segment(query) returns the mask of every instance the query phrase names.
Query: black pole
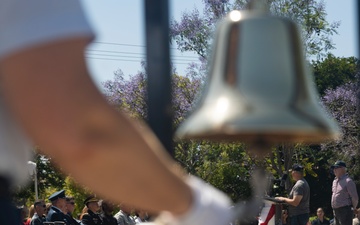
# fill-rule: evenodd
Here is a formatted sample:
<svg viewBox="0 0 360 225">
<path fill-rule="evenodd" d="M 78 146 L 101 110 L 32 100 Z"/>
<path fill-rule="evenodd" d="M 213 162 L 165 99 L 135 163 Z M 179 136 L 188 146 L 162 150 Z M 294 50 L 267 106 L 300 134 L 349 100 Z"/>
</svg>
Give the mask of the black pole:
<svg viewBox="0 0 360 225">
<path fill-rule="evenodd" d="M 357 78 L 356 97 L 356 122 L 359 128 L 360 122 L 360 64 L 358 61 L 357 68 Z M 356 14 L 357 22 L 357 28 L 356 26 L 357 32 L 357 39 L 356 37 L 357 42 L 357 46 L 358 60 L 360 57 L 360 5 L 359 1 L 356 1 L 357 7 L 357 12 L 356 10 L 357 16 Z M 357 136 L 358 140 L 360 140 L 360 131 L 358 127 Z"/>
<path fill-rule="evenodd" d="M 171 89 L 170 59 L 169 46 L 169 37 L 168 0 L 144 0 L 145 10 L 146 40 L 147 69 L 148 81 L 148 123 L 169 153 L 173 156 L 173 144 L 172 138 L 173 134 L 172 125 Z"/>
</svg>

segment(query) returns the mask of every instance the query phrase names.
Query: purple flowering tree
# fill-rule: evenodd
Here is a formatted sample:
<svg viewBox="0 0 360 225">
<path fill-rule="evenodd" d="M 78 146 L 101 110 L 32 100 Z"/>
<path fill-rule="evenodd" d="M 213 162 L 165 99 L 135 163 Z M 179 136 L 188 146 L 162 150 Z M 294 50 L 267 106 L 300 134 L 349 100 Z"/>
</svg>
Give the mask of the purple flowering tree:
<svg viewBox="0 0 360 225">
<path fill-rule="evenodd" d="M 135 119 L 147 119 L 147 107 L 146 103 L 147 95 L 146 66 L 143 62 L 143 70 L 134 75 L 125 76 L 121 70 L 116 71 L 114 74 L 114 80 L 109 80 L 103 83 L 104 93 L 109 102 L 118 109 L 125 112 Z M 203 78 L 197 74 L 191 73 L 185 76 L 180 76 L 173 73 L 172 78 L 172 104 L 174 116 L 174 121 L 176 126 L 185 118 L 198 94 L 201 86 L 203 85 Z"/>
<path fill-rule="evenodd" d="M 203 10 L 195 8 L 191 11 L 184 11 L 179 21 L 173 20 L 170 24 L 170 35 L 173 42 L 175 42 L 178 49 L 183 52 L 190 51 L 197 53 L 202 62 L 206 64 L 209 47 L 213 39 L 213 35 L 217 22 L 232 10 L 236 9 L 241 10 L 246 8 L 249 0 L 203 0 Z M 336 33 L 340 23 L 336 22 L 329 23 L 326 19 L 326 14 L 324 1 L 308 0 L 268 0 L 271 12 L 275 15 L 289 18 L 296 22 L 300 28 L 302 37 L 304 41 L 304 46 L 306 55 L 320 57 L 325 56 L 326 52 L 334 48 L 331 36 Z"/>
<path fill-rule="evenodd" d="M 348 83 L 338 87 L 335 89 L 329 89 L 325 91 L 325 94 L 322 99 L 323 104 L 328 108 L 330 113 L 333 118 L 335 118 L 339 125 L 343 134 L 339 140 L 326 143 L 322 144 L 322 150 L 331 151 L 336 151 L 341 157 L 346 158 L 353 157 L 359 153 L 359 149 L 360 145 L 359 141 L 358 136 L 359 129 L 357 125 L 356 108 L 357 99 L 356 95 L 357 87 L 356 83 Z"/>
<path fill-rule="evenodd" d="M 104 93 L 110 104 L 114 106 L 118 109 L 125 112 L 133 118 L 141 119 L 145 119 L 147 116 L 147 111 L 146 100 L 147 96 L 146 85 L 146 77 L 145 72 L 142 71 L 134 75 L 130 75 L 128 79 L 125 79 L 125 76 L 121 70 L 119 70 L 114 73 L 114 80 L 109 80 L 103 83 Z"/>
</svg>

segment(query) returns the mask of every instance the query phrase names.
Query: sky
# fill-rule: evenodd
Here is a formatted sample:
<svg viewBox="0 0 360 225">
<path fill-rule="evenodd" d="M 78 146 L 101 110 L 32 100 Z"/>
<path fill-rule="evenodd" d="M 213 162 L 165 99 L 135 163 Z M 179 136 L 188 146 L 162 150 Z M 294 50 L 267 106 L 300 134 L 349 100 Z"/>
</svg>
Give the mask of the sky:
<svg viewBox="0 0 360 225">
<path fill-rule="evenodd" d="M 141 70 L 140 60 L 145 59 L 145 36 L 143 0 L 108 0 L 104 1 L 88 0 L 82 0 L 83 5 L 88 18 L 94 29 L 96 36 L 95 42 L 88 47 L 86 54 L 89 69 L 96 84 L 101 88 L 101 82 L 114 79 L 114 72 L 120 69 L 127 75 L 135 74 Z M 335 44 L 336 50 L 331 51 L 335 56 L 342 57 L 358 56 L 356 19 L 356 0 L 325 0 L 327 16 L 327 22 L 341 21 L 341 25 L 338 29 L 338 35 L 334 35 L 332 39 Z M 174 19 L 179 20 L 183 11 L 192 11 L 196 6 L 201 12 L 202 6 L 202 0 L 169 0 L 169 7 L 170 19 Z M 182 53 L 171 46 L 170 52 L 178 74 L 185 74 L 188 62 L 197 60 L 197 56 L 193 53 Z"/>
</svg>

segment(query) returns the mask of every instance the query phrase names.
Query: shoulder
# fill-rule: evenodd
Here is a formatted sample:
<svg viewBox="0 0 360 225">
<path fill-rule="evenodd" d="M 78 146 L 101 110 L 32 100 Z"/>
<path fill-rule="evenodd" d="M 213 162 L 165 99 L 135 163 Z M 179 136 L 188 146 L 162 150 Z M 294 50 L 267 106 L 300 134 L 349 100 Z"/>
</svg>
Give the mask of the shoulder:
<svg viewBox="0 0 360 225">
<path fill-rule="evenodd" d="M 302 179 L 300 180 L 299 180 L 295 183 L 294 187 L 296 188 L 300 188 L 308 186 L 307 182 L 305 181 L 307 180 Z"/>
<path fill-rule="evenodd" d="M 48 214 L 47 219 L 47 220 L 51 222 L 58 221 L 58 220 L 61 221 L 66 218 L 65 215 L 65 214 L 57 212 L 54 211 L 52 214 Z"/>
<path fill-rule="evenodd" d="M 346 175 L 345 179 L 347 183 L 352 182 L 354 182 L 352 178 L 350 176 Z"/>
<path fill-rule="evenodd" d="M 296 181 L 295 185 L 299 185 L 297 186 L 305 184 L 304 180 L 303 179 L 299 179 L 301 180 Z"/>
<path fill-rule="evenodd" d="M 58 215 L 56 214 L 60 214 L 54 209 L 52 207 L 49 211 L 47 216 L 51 218 L 52 217 Z"/>
<path fill-rule="evenodd" d="M 53 206 L 52 206 L 49 211 L 49 213 L 58 214 L 58 213 L 62 213 L 59 209 Z"/>
</svg>

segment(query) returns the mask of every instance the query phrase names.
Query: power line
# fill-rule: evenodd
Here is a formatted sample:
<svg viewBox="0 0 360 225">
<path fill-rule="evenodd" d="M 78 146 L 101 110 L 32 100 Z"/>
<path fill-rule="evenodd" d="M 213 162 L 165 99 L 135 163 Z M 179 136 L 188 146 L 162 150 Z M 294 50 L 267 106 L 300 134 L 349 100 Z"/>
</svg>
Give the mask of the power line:
<svg viewBox="0 0 360 225">
<path fill-rule="evenodd" d="M 131 62 L 140 63 L 145 60 L 146 54 L 142 52 L 117 51 L 112 50 L 94 49 L 88 48 L 85 57 L 88 59 L 95 60 L 110 61 L 127 62 Z M 177 65 L 188 65 L 192 62 L 199 62 L 198 56 L 188 56 L 176 55 L 172 54 L 171 57 L 172 64 Z M 94 44 L 110 45 L 115 46 L 133 47 L 142 48 L 147 47 L 144 45 L 130 44 L 111 42 L 96 42 L 95 40 Z M 102 53 L 115 53 L 113 54 L 100 54 Z M 173 50 L 178 50 L 175 48 L 169 48 Z"/>
<path fill-rule="evenodd" d="M 130 44 L 119 43 L 113 42 L 104 42 L 94 41 L 93 43 L 99 44 L 112 45 L 124 46 L 133 47 L 138 47 L 142 48 L 146 47 L 146 45 L 142 45 Z M 171 48 L 169 49 L 178 50 L 177 48 L 176 48 Z"/>
<path fill-rule="evenodd" d="M 131 60 L 123 59 L 107 58 L 100 58 L 85 56 L 85 58 L 90 59 L 100 60 L 109 61 L 118 61 L 122 62 L 123 61 L 130 62 L 134 62 L 141 63 L 141 61 L 137 60 Z M 188 65 L 189 63 L 173 62 L 173 64 L 178 65 Z"/>
<path fill-rule="evenodd" d="M 139 47 L 146 47 L 145 45 L 141 45 L 129 44 L 116 43 L 104 42 L 92 42 L 95 43 L 99 44 L 114 45 L 126 46 Z"/>
<path fill-rule="evenodd" d="M 99 56 L 114 57 L 123 57 L 130 58 L 141 59 L 145 59 L 145 57 L 138 56 L 134 56 L 120 55 L 115 55 L 103 54 L 91 53 L 87 53 L 87 55 L 92 56 Z M 173 59 L 173 61 L 179 61 L 190 62 L 194 62 L 194 60 L 188 59 Z"/>
<path fill-rule="evenodd" d="M 87 50 L 87 51 L 100 52 L 114 53 L 123 54 L 127 54 L 140 55 L 144 56 L 147 54 L 143 53 L 130 52 L 122 51 L 116 51 L 104 50 L 88 49 Z M 184 58 L 191 58 L 198 59 L 198 57 L 196 56 L 185 56 L 175 55 L 171 55 L 171 57 Z"/>
<path fill-rule="evenodd" d="M 139 63 L 142 61 L 134 60 L 119 59 L 105 58 L 97 58 L 85 56 L 85 58 L 92 59 L 100 60 L 113 61 L 120 61 L 135 62 Z"/>
<path fill-rule="evenodd" d="M 101 56 L 116 57 L 120 57 L 133 58 L 142 59 L 145 57 L 137 56 L 133 56 L 119 55 L 115 55 L 103 54 L 91 53 L 87 53 L 87 55 L 93 56 L 93 55 L 97 56 Z"/>
<path fill-rule="evenodd" d="M 116 51 L 102 50 L 88 49 L 86 50 L 88 51 L 92 51 L 101 52 L 116 53 L 130 54 L 134 54 L 145 55 L 145 53 L 128 52 Z"/>
</svg>

